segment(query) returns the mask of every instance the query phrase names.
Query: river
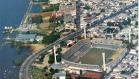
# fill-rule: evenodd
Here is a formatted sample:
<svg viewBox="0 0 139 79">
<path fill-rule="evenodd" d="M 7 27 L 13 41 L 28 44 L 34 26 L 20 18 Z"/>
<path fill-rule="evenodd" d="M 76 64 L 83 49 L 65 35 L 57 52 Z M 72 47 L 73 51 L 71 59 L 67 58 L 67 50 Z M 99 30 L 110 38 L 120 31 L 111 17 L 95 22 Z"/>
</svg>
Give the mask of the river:
<svg viewBox="0 0 139 79">
<path fill-rule="evenodd" d="M 6 35 L 2 33 L 4 29 L 5 26 L 11 26 L 15 28 L 17 28 L 19 25 L 28 6 L 29 2 L 29 0 L 0 0 L 0 79 L 18 79 L 18 75 L 19 67 L 14 65 L 13 61 L 16 59 L 20 59 L 19 58 L 22 60 L 25 60 L 26 57 L 29 56 L 28 50 L 25 48 L 24 48 L 18 52 L 17 52 L 16 48 L 11 46 L 7 44 L 6 44 L 4 39 Z"/>
</svg>

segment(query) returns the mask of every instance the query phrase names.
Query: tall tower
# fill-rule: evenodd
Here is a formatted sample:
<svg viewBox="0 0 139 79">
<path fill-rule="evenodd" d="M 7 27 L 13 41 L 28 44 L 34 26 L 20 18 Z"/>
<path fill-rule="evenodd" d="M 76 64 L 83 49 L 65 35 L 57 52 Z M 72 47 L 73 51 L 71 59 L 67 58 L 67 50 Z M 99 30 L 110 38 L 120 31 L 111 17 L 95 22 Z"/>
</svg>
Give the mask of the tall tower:
<svg viewBox="0 0 139 79">
<path fill-rule="evenodd" d="M 57 64 L 56 53 L 56 48 L 54 44 L 53 48 L 54 52 L 54 63 Z"/>
<path fill-rule="evenodd" d="M 114 39 L 114 35 L 112 33 L 112 41 Z"/>
<path fill-rule="evenodd" d="M 131 43 L 131 29 L 129 29 L 128 36 L 129 43 Z"/>
<path fill-rule="evenodd" d="M 103 70 L 106 71 L 106 67 L 105 60 L 105 53 L 102 53 L 103 61 Z"/>
<path fill-rule="evenodd" d="M 92 44 L 92 39 L 90 40 L 91 44 L 91 49 L 93 47 Z"/>
<path fill-rule="evenodd" d="M 86 39 L 86 26 L 84 26 L 83 30 L 84 28 L 84 39 Z"/>
</svg>

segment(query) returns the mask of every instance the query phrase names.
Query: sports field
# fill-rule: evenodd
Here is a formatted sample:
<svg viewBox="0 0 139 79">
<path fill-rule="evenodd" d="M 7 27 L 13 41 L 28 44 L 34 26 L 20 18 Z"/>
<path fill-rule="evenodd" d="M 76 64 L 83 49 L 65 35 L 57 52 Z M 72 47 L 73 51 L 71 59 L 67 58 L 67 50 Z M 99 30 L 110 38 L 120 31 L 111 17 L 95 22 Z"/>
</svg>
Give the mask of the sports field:
<svg viewBox="0 0 139 79">
<path fill-rule="evenodd" d="M 80 60 L 82 63 L 83 64 L 87 64 L 98 65 L 102 66 L 103 61 L 102 58 L 102 53 L 105 52 L 106 62 L 106 63 L 110 61 L 111 56 L 113 55 L 114 51 L 105 49 L 91 48 L 89 52 L 83 56 Z"/>
</svg>

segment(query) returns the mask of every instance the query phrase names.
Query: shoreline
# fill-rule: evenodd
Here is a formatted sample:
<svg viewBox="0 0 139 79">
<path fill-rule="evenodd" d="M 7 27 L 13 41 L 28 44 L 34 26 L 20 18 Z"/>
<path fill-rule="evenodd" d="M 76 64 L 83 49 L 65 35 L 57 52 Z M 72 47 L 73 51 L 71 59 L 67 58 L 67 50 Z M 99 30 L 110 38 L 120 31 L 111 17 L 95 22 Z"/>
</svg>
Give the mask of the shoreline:
<svg viewBox="0 0 139 79">
<path fill-rule="evenodd" d="M 20 23 L 18 28 L 16 29 L 19 30 L 23 30 L 21 29 L 26 26 L 23 25 L 27 25 L 27 20 L 29 16 L 28 15 L 30 12 L 33 5 L 33 4 L 32 0 L 29 0 L 29 4 L 27 9 L 23 16 L 23 17 Z"/>
<path fill-rule="evenodd" d="M 25 44 L 22 46 L 29 49 L 30 52 L 31 50 L 31 54 L 35 54 L 39 52 L 39 51 L 45 47 L 45 45 L 43 44 Z"/>
</svg>

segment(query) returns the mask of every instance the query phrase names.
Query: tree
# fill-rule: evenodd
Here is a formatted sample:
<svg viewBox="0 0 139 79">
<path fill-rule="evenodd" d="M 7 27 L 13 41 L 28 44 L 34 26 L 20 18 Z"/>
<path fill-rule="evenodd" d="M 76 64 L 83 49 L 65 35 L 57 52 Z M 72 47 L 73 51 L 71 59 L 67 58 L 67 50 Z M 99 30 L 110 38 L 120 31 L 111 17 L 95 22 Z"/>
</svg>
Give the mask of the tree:
<svg viewBox="0 0 139 79">
<path fill-rule="evenodd" d="M 138 21 L 136 21 L 135 26 L 135 28 L 138 28 Z"/>
<path fill-rule="evenodd" d="M 43 12 L 47 12 L 58 11 L 59 9 L 59 5 L 61 4 L 57 3 L 59 4 L 51 4 L 48 8 L 44 9 L 43 8 Z"/>
<path fill-rule="evenodd" d="M 48 63 L 50 64 L 54 63 L 54 54 L 50 54 L 49 57 Z"/>
<path fill-rule="evenodd" d="M 127 48 L 130 49 L 134 47 L 134 44 L 131 42 L 130 44 L 128 40 L 123 40 L 123 43 L 126 44 Z"/>
<path fill-rule="evenodd" d="M 123 20 L 122 24 L 125 25 L 129 24 L 128 23 L 128 21 L 127 20 Z"/>
<path fill-rule="evenodd" d="M 89 10 L 91 9 L 91 7 L 87 5 L 85 5 L 84 9 Z"/>
<path fill-rule="evenodd" d="M 57 62 L 61 62 L 62 56 L 61 54 L 58 54 L 56 57 Z"/>
<path fill-rule="evenodd" d="M 105 12 L 105 9 L 101 9 L 101 12 Z"/>
<path fill-rule="evenodd" d="M 128 16 L 127 20 L 128 24 L 131 24 L 131 20 Z"/>
<path fill-rule="evenodd" d="M 56 71 L 52 68 L 50 68 L 49 72 L 50 70 L 51 74 L 52 76 L 55 72 Z"/>
<path fill-rule="evenodd" d="M 50 29 L 55 30 L 56 26 L 57 27 L 59 26 L 55 23 L 50 23 L 49 26 Z"/>
<path fill-rule="evenodd" d="M 64 41 L 61 41 L 60 44 L 61 47 L 63 47 L 67 45 L 68 44 Z"/>
<path fill-rule="evenodd" d="M 64 24 L 64 20 L 62 18 L 60 21 L 61 24 Z"/>
<path fill-rule="evenodd" d="M 32 23 L 40 24 L 44 22 L 43 21 L 42 16 L 35 16 L 33 17 L 32 18 Z"/>
<path fill-rule="evenodd" d="M 60 33 L 55 31 L 54 31 L 48 36 L 49 35 L 45 35 L 42 41 L 42 43 L 46 44 L 50 44 L 54 42 L 58 39 L 60 38 Z"/>
<path fill-rule="evenodd" d="M 39 59 L 39 63 L 42 63 L 46 54 L 41 54 L 39 58 L 37 59 Z"/>
<path fill-rule="evenodd" d="M 57 54 L 61 53 L 62 49 L 61 47 L 57 49 L 56 53 L 59 53 Z"/>
<path fill-rule="evenodd" d="M 107 22 L 107 26 L 114 26 L 114 23 L 112 22 Z"/>
<path fill-rule="evenodd" d="M 121 31 L 123 29 L 121 21 L 120 23 L 119 21 L 118 26 L 120 29 Z"/>
<path fill-rule="evenodd" d="M 130 49 L 134 47 L 134 44 L 132 42 L 127 44 L 127 48 Z"/>
</svg>

